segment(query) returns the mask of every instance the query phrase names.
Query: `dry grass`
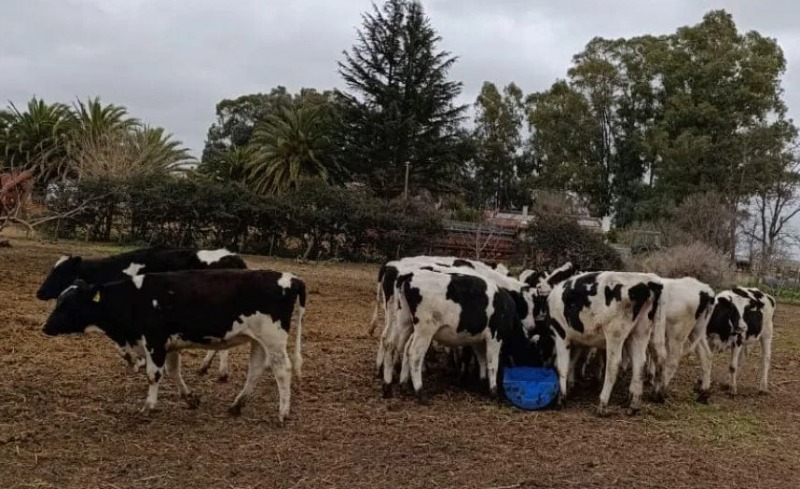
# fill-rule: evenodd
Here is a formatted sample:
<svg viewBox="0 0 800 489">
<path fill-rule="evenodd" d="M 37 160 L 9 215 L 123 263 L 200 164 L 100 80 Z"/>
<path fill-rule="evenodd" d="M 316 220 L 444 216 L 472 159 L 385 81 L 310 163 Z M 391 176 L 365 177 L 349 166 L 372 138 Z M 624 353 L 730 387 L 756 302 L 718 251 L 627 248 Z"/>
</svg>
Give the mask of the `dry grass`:
<svg viewBox="0 0 800 489">
<path fill-rule="evenodd" d="M 241 418 L 230 418 L 225 410 L 243 383 L 246 366 L 245 347 L 231 352 L 232 379 L 225 385 L 194 373 L 204 352 L 184 354 L 185 379 L 203 398 L 198 410 L 187 410 L 170 380 L 163 383 L 157 412 L 148 420 L 135 415 L 146 395 L 145 377 L 127 372 L 108 341 L 100 335 L 51 339 L 38 334 L 50 306 L 35 300 L 32 295 L 47 269 L 64 250 L 87 255 L 109 253 L 110 249 L 70 243 L 55 245 L 12 240 L 13 249 L 0 249 L 0 309 L 6 322 L 0 327 L 0 459 L 0 487 L 117 488 L 211 487 L 216 488 L 394 487 L 417 488 L 450 487 L 631 487 L 644 488 L 749 487 L 798 487 L 800 454 L 798 374 L 800 363 L 799 307 L 778 306 L 771 396 L 755 396 L 758 353 L 750 354 L 740 381 L 741 397 L 731 401 L 717 386 L 710 406 L 696 406 L 689 393 L 698 368 L 691 357 L 682 363 L 671 400 L 664 406 L 647 404 L 643 415 L 630 419 L 617 408 L 610 418 L 596 419 L 592 409 L 599 393 L 596 386 L 578 395 L 565 410 L 528 413 L 492 403 L 479 394 L 452 387 L 442 369 L 432 368 L 425 380 L 432 402 L 424 407 L 402 393 L 390 401 L 383 400 L 372 370 L 375 340 L 364 335 L 372 309 L 374 266 L 301 264 L 247 257 L 251 267 L 293 270 L 305 279 L 311 292 L 304 341 L 304 377 L 302 385 L 293 384 L 292 417 L 285 428 L 276 427 L 277 397 L 274 381 L 266 374 Z M 724 358 L 717 359 L 714 379 L 724 379 Z M 618 406 L 625 390 L 620 386 L 612 401 Z"/>
</svg>

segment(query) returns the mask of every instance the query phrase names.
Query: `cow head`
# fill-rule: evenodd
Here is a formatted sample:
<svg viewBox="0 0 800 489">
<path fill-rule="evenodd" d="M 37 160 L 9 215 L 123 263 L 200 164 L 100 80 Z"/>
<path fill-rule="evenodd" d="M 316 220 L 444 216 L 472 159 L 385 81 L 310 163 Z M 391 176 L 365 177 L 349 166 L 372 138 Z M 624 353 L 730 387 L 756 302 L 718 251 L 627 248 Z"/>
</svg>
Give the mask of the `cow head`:
<svg viewBox="0 0 800 489">
<path fill-rule="evenodd" d="M 91 286 L 81 280 L 76 280 L 73 284 L 67 287 L 58 297 L 56 305 L 43 326 L 42 330 L 45 335 L 52 336 L 78 333 L 82 333 L 94 325 L 95 310 L 100 299 L 99 285 Z"/>
<path fill-rule="evenodd" d="M 37 300 L 49 300 L 58 298 L 60 294 L 73 284 L 78 277 L 82 259 L 78 256 L 62 256 L 55 264 L 36 293 Z"/>
</svg>

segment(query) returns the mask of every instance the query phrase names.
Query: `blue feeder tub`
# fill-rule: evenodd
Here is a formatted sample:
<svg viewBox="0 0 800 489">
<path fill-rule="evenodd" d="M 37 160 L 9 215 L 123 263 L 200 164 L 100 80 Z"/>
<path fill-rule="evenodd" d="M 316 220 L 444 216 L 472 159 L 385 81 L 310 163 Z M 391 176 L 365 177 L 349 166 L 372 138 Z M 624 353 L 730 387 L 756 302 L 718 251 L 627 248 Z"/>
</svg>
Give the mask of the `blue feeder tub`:
<svg viewBox="0 0 800 489">
<path fill-rule="evenodd" d="M 537 410 L 548 406 L 556 399 L 559 393 L 559 381 L 557 373 L 553 368 L 533 367 L 508 367 L 503 370 L 503 385 L 506 397 L 517 407 L 526 410 Z"/>
</svg>

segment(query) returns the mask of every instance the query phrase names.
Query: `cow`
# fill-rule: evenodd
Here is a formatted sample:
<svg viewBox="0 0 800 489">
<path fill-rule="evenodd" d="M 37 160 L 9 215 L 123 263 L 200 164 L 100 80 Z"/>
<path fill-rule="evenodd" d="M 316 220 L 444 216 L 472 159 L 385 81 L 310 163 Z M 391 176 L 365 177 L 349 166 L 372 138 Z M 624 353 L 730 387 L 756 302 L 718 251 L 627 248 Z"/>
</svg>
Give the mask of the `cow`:
<svg viewBox="0 0 800 489">
<path fill-rule="evenodd" d="M 393 308 L 389 307 L 390 302 L 392 301 L 397 278 L 400 274 L 426 266 L 442 268 L 456 268 L 483 274 L 501 280 L 514 280 L 508 275 L 508 270 L 503 264 L 494 264 L 488 265 L 478 261 L 451 257 L 416 256 L 387 262 L 380 268 L 376 290 L 376 303 L 370 325 L 369 335 L 373 334 L 378 318 L 378 313 L 382 304 L 385 322 L 379 341 L 376 358 L 376 367 L 379 374 L 382 368 L 384 353 L 384 344 L 393 319 Z"/>
<path fill-rule="evenodd" d="M 225 249 L 205 250 L 156 246 L 157 247 L 142 248 L 102 258 L 91 259 L 68 255 L 59 258 L 36 293 L 38 300 L 48 300 L 55 299 L 78 278 L 89 283 L 100 283 L 112 281 L 147 273 L 200 269 L 246 269 L 247 265 L 241 257 Z M 229 376 L 228 359 L 228 351 L 219 351 L 220 358 L 218 377 L 219 382 L 226 382 Z M 198 370 L 199 374 L 206 374 L 217 351 L 209 351 Z M 138 363 L 133 364 L 133 358 L 127 358 L 134 371 L 138 371 L 143 365 L 144 359 L 140 358 Z"/>
<path fill-rule="evenodd" d="M 552 289 L 556 285 L 571 277 L 579 272 L 579 267 L 571 262 L 567 261 L 559 267 L 551 271 L 544 270 L 538 271 L 527 269 L 520 273 L 519 280 L 536 289 L 540 296 L 545 297 Z"/>
<path fill-rule="evenodd" d="M 737 396 L 737 371 L 744 352 L 749 344 L 759 342 L 762 350 L 762 370 L 758 393 L 768 393 L 768 374 L 771 360 L 772 342 L 774 332 L 773 321 L 776 303 L 773 297 L 756 288 L 736 287 L 730 290 L 721 291 L 716 295 L 713 311 L 707 325 L 707 337 L 710 348 L 714 351 L 731 350 L 729 395 Z"/>
<path fill-rule="evenodd" d="M 386 315 L 386 307 L 391 298 L 392 291 L 391 287 L 387 288 L 387 284 L 393 284 L 398 274 L 398 267 L 410 267 L 428 265 L 434 265 L 442 267 L 464 267 L 481 271 L 491 271 L 508 277 L 509 271 L 505 265 L 493 262 L 485 263 L 480 261 L 454 257 L 421 255 L 421 256 L 404 257 L 398 260 L 392 260 L 385 263 L 380 267 L 376 285 L 376 301 L 369 327 L 368 334 L 372 335 L 377 327 L 379 311 L 382 307 Z"/>
<path fill-rule="evenodd" d="M 462 274 L 475 276 L 490 280 L 510 294 L 515 303 L 518 316 L 528 327 L 534 327 L 532 290 L 527 285 L 513 278 L 493 270 L 479 267 L 473 268 L 464 266 L 422 265 L 417 263 L 399 266 L 395 270 L 405 273 L 421 270 L 443 273 L 457 272 Z M 385 353 L 385 345 L 387 341 L 397 341 L 394 351 L 402 351 L 411 331 L 401 329 L 397 334 L 390 334 L 393 324 L 394 311 L 398 308 L 391 303 L 397 299 L 396 291 L 391 290 L 399 285 L 393 275 L 387 273 L 384 279 L 384 288 L 390 290 L 385 296 L 390 297 L 389 304 L 386 309 L 386 324 L 379 344 L 377 361 L 379 373 L 387 357 Z M 469 353 L 474 353 L 479 366 L 480 378 L 485 378 L 486 372 L 485 354 L 480 348 L 455 346 L 452 348 L 454 365 L 462 374 L 462 380 L 466 377 L 468 366 L 473 356 Z M 393 356 L 387 358 L 390 362 L 398 361 L 399 357 Z"/>
<path fill-rule="evenodd" d="M 616 380 L 623 350 L 627 341 L 631 359 L 633 373 L 630 388 L 631 399 L 629 413 L 634 414 L 640 410 L 641 404 L 643 370 L 663 287 L 660 278 L 653 274 L 605 271 L 582 273 L 556 285 L 548 296 L 545 314 L 555 342 L 555 356 L 560 388 L 559 404 L 564 405 L 568 391 L 567 381 L 571 364 L 570 349 L 574 344 L 606 350 L 606 369 L 604 383 L 597 412 L 601 416 L 606 414 L 611 391 Z M 667 355 L 663 344 L 656 344 L 659 360 Z"/>
<path fill-rule="evenodd" d="M 59 296 L 57 304 L 42 328 L 44 335 L 52 336 L 86 332 L 98 329 L 104 333 L 125 353 L 145 357 L 149 387 L 148 394 L 141 413 L 149 413 L 156 405 L 159 384 L 165 369 L 173 377 L 190 408 L 196 408 L 200 401 L 185 384 L 180 374 L 180 351 L 187 348 L 224 349 L 249 342 L 251 346 L 250 361 L 245 385 L 228 410 L 233 415 L 240 415 L 268 361 L 278 384 L 279 400 L 279 421 L 281 425 L 290 411 L 291 370 L 300 379 L 302 359 L 301 350 L 302 322 L 306 307 L 306 290 L 304 282 L 294 274 L 268 270 L 190 270 L 139 275 L 127 279 L 91 285 L 79 279 Z M 286 348 L 295 301 L 299 303 L 294 360 L 290 362 Z"/>
<path fill-rule="evenodd" d="M 680 278 L 661 278 L 662 288 L 659 319 L 654 326 L 651 352 L 655 350 L 655 344 L 662 336 L 666 351 L 666 357 L 663 365 L 657 365 L 652 354 L 648 356 L 648 370 L 653 379 L 656 400 L 662 403 L 667 394 L 667 389 L 678 368 L 682 356 L 687 350 L 687 345 L 691 344 L 700 364 L 701 376 L 697 401 L 707 402 L 710 393 L 712 360 L 706 337 L 706 329 L 714 304 L 714 290 L 708 285 L 690 276 Z"/>
<path fill-rule="evenodd" d="M 454 271 L 446 273 L 428 270 L 418 270 L 401 275 L 396 282 L 396 321 L 391 333 L 398 336 L 410 331 L 408 342 L 396 341 L 387 341 L 387 359 L 384 363 L 384 396 L 389 397 L 391 393 L 393 363 L 391 359 L 396 350 L 402 350 L 403 359 L 400 382 L 405 383 L 410 377 L 416 396 L 422 402 L 426 402 L 422 390 L 422 362 L 432 340 L 450 346 L 480 346 L 485 348 L 487 374 L 490 392 L 493 397 L 497 397 L 497 378 L 503 339 L 511 337 L 515 328 L 522 330 L 522 324 L 517 312 L 517 305 L 509 293 L 494 282 L 474 274 L 466 274 Z"/>
</svg>

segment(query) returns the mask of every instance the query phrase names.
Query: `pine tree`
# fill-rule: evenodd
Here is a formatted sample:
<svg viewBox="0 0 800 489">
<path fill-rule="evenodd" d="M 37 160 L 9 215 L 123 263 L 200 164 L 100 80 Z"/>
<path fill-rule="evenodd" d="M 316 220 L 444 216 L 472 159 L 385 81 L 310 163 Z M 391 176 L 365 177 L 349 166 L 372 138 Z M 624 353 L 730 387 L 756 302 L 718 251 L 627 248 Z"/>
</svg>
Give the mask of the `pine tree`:
<svg viewBox="0 0 800 489">
<path fill-rule="evenodd" d="M 351 173 L 360 177 L 381 194 L 390 197 L 403 192 L 405 163 L 410 163 L 410 186 L 439 190 L 447 188 L 458 168 L 461 141 L 459 127 L 466 106 L 455 105 L 455 100 L 461 90 L 461 83 L 448 80 L 447 73 L 457 59 L 448 52 L 437 49 L 440 38 L 432 27 L 419 2 L 408 0 L 389 0 L 380 8 L 373 4 L 373 11 L 364 15 L 357 42 L 339 65 L 339 71 L 347 87 L 347 92 L 341 94 L 344 100 L 342 132 L 343 160 Z"/>
</svg>

